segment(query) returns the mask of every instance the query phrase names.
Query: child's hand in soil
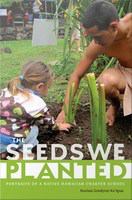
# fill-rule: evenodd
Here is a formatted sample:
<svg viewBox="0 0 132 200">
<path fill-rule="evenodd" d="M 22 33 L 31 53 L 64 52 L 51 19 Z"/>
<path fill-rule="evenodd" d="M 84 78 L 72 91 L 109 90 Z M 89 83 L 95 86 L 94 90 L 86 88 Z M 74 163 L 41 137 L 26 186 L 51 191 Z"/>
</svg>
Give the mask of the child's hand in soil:
<svg viewBox="0 0 132 200">
<path fill-rule="evenodd" d="M 69 129 L 71 128 L 71 125 L 68 123 L 57 123 L 57 125 L 60 131 L 68 131 L 69 133 Z"/>
</svg>

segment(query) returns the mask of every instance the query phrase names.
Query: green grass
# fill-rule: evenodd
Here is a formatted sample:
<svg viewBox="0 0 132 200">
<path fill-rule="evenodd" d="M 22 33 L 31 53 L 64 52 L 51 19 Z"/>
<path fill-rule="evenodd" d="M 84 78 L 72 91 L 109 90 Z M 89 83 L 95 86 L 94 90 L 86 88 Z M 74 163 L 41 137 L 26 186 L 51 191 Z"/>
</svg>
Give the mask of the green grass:
<svg viewBox="0 0 132 200">
<path fill-rule="evenodd" d="M 80 58 L 80 54 L 78 53 L 73 53 L 73 61 L 67 66 L 65 68 L 60 64 L 59 63 L 62 59 L 63 53 L 63 45 L 64 41 L 61 39 L 62 40 L 58 40 L 58 42 L 57 46 L 41 46 L 33 47 L 31 42 L 30 40 L 14 41 L 4 41 L 0 42 L 0 48 L 10 48 L 12 52 L 11 54 L 1 52 L 0 55 L 0 74 L 1 79 L 0 80 L 0 84 L 1 88 L 7 87 L 6 86 L 9 80 L 18 75 L 20 75 L 21 69 L 23 64 L 31 60 L 42 60 L 45 64 L 50 64 L 54 74 L 55 74 L 55 79 L 53 84 L 49 91 L 48 100 L 49 101 L 55 101 L 59 102 L 63 101 L 64 96 L 66 87 L 67 85 L 67 80 L 66 80 L 69 75 L 73 70 L 76 64 L 79 60 Z M 56 61 L 57 63 L 59 64 L 55 65 Z"/>
<path fill-rule="evenodd" d="M 1 86 L 3 87 L 6 83 L 9 80 L 13 77 L 19 74 L 21 70 L 22 65 L 26 62 L 30 60 L 39 59 L 43 61 L 47 64 L 53 62 L 51 61 L 56 61 L 60 59 L 60 55 L 62 51 L 63 46 L 63 42 L 61 39 L 58 43 L 58 47 L 56 46 L 50 46 L 46 47 L 42 46 L 36 47 L 32 47 L 31 41 L 27 40 L 25 41 L 11 41 L 1 42 L 1 48 L 7 47 L 11 49 L 12 53 L 11 54 L 3 53 L 1 55 L 1 63 L 0 67 L 1 77 Z"/>
</svg>

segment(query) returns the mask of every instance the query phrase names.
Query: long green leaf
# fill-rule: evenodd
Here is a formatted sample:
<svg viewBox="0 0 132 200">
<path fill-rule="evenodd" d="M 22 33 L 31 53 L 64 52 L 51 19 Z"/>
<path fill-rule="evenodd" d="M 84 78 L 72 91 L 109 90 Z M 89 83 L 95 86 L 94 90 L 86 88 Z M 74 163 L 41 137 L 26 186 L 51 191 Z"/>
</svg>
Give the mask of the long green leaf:
<svg viewBox="0 0 132 200">
<path fill-rule="evenodd" d="M 92 135 L 92 142 L 94 150 L 95 150 L 97 143 L 98 126 L 98 122 L 99 110 L 99 98 L 97 89 L 96 84 L 95 76 L 94 73 L 89 73 L 87 76 L 89 90 L 91 105 L 90 109 L 91 115 L 91 119 Z"/>
<path fill-rule="evenodd" d="M 99 135 L 99 140 L 102 144 L 105 149 L 107 144 L 107 139 L 106 124 L 106 110 L 105 95 L 105 91 L 104 86 L 103 84 L 99 84 L 98 86 L 99 96 L 99 132 L 98 137 Z"/>
</svg>

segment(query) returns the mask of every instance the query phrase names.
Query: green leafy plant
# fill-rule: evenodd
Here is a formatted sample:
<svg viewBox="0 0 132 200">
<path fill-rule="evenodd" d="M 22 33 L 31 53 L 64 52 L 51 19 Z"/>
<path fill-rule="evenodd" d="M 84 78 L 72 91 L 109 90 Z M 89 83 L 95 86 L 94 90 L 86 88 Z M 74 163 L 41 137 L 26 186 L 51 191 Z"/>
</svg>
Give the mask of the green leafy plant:
<svg viewBox="0 0 132 200">
<path fill-rule="evenodd" d="M 92 143 L 94 150 L 95 150 L 98 143 L 101 143 L 105 150 L 107 143 L 107 135 L 105 119 L 106 120 L 105 114 L 106 112 L 105 98 L 105 94 L 104 85 L 100 84 L 97 85 L 96 82 L 94 73 L 90 73 L 88 74 L 87 75 L 88 89 L 90 97 L 90 110 L 91 118 L 92 136 Z"/>
<path fill-rule="evenodd" d="M 80 101 L 80 98 L 82 94 L 83 90 L 83 88 L 81 89 L 80 90 L 74 99 L 74 90 L 75 86 L 74 82 L 73 82 L 70 88 L 69 93 L 69 103 L 68 105 L 64 104 L 65 119 L 67 123 L 71 123 L 72 124 L 74 123 L 77 110 L 78 105 Z"/>
</svg>

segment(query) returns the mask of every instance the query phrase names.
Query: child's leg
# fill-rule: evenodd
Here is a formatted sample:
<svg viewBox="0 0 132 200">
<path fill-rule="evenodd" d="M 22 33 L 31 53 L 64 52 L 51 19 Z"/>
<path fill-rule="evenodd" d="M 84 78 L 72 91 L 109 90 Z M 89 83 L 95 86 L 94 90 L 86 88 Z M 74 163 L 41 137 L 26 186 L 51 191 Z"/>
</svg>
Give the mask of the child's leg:
<svg viewBox="0 0 132 200">
<path fill-rule="evenodd" d="M 39 130 L 37 126 L 35 124 L 34 127 L 33 125 L 29 134 L 25 140 L 24 139 L 24 144 L 32 144 L 33 146 L 33 147 L 37 145 L 38 143 L 37 137 L 38 137 Z"/>
<path fill-rule="evenodd" d="M 22 148 L 23 146 L 23 144 L 30 144 L 32 144 L 34 148 L 38 143 L 38 140 L 37 139 L 39 131 L 38 127 L 35 125 L 34 126 L 33 125 L 29 134 L 22 144 L 18 147 L 20 148 L 18 148 L 21 153 L 20 154 L 20 158 L 18 159 L 23 159 L 23 152 L 22 154 L 23 150 Z M 27 156 L 31 157 L 29 156 L 34 157 L 36 156 L 34 155 L 36 154 L 32 153 Z"/>
<path fill-rule="evenodd" d="M 29 134 L 25 140 L 24 139 L 24 143 L 22 142 L 20 143 L 18 149 L 17 149 L 19 152 L 19 160 L 22 160 L 23 158 L 23 152 L 22 154 L 23 150 L 23 144 L 32 144 L 34 148 L 38 143 L 37 137 L 38 135 L 38 131 L 39 133 L 38 127 L 34 125 L 34 127 L 33 125 Z M 1 143 L 0 144 L 0 159 L 6 159 L 7 155 L 7 143 L 6 145 Z M 35 153 L 30 153 L 32 154 L 28 156 L 35 157 L 34 154 Z"/>
</svg>

